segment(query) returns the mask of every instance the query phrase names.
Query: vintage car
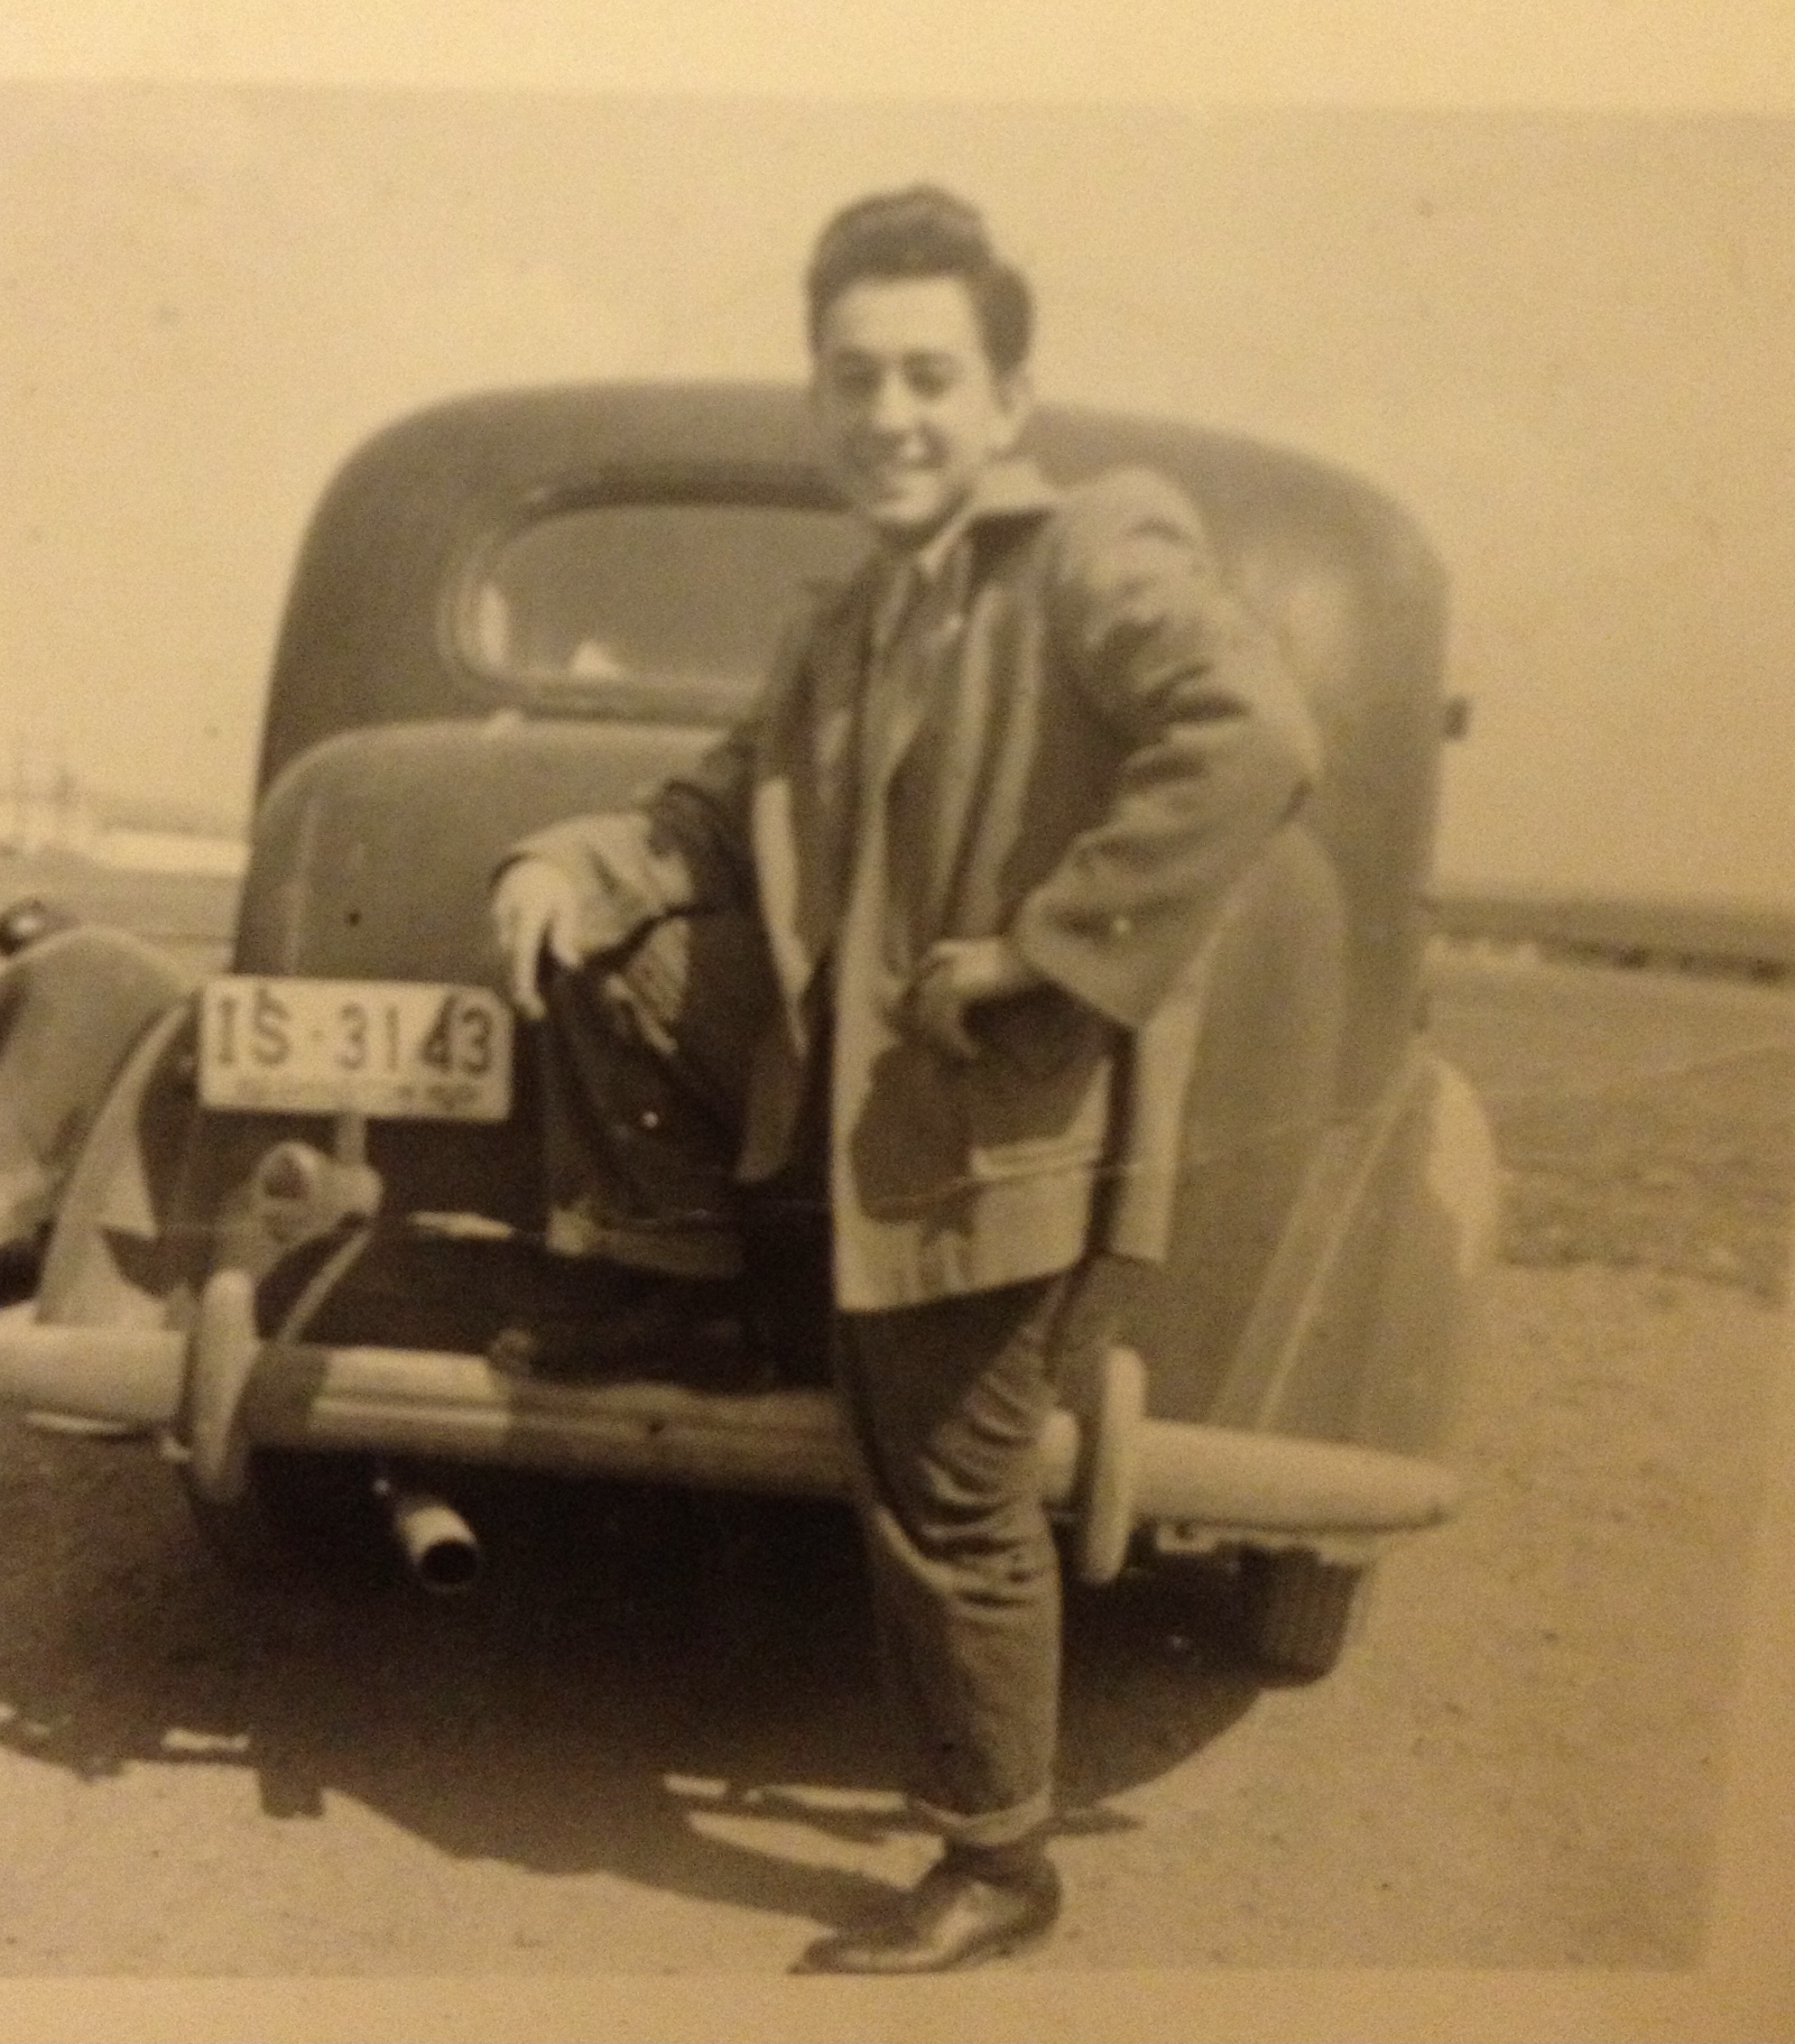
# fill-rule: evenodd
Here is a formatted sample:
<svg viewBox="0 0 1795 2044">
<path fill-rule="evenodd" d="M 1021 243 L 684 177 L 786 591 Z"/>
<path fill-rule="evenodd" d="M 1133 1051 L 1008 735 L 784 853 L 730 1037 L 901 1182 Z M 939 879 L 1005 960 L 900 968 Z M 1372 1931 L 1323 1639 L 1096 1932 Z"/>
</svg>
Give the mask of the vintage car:
<svg viewBox="0 0 1795 2044">
<path fill-rule="evenodd" d="M 545 1243 L 534 1029 L 510 1011 L 488 926 L 488 883 L 507 846 L 550 819 L 619 807 L 693 754 L 750 701 L 784 618 L 862 546 L 813 464 L 800 393 L 715 385 L 559 388 L 472 396 L 402 420 L 357 452 L 328 490 L 304 543 L 279 642 L 262 741 L 254 839 L 228 970 L 198 986 L 116 932 L 31 927 L 0 976 L 0 1105 L 78 1133 L 18 1211 L 49 1234 L 33 1295 L 0 1314 L 0 1400 L 45 1420 L 153 1435 L 218 1539 L 302 1522 L 334 1497 L 377 1495 L 419 1577 L 441 1588 L 471 1579 L 479 1552 L 457 1477 L 489 1466 L 822 1497 L 845 1489 L 813 1237 L 783 1253 L 777 1215 L 745 1234 L 745 1269 L 648 1278 L 552 1253 Z M 1323 782 L 1243 882 L 1172 998 L 1187 1005 L 1182 1068 L 1158 1076 L 1184 1109 L 1152 1131 L 1172 1220 L 1127 1287 L 1125 1338 L 1073 1377 L 1043 1438 L 1043 1487 L 1078 1576 L 1103 1584 L 1127 1568 L 1229 1570 L 1245 1636 L 1263 1664 L 1302 1679 L 1333 1665 L 1381 1551 L 1450 1514 L 1458 1487 L 1442 1450 L 1492 1229 L 1495 1172 L 1481 1109 L 1422 1036 L 1424 902 L 1443 735 L 1444 576 L 1408 516 L 1362 480 L 1291 453 L 1174 424 L 1049 408 L 1031 425 L 1033 452 L 1061 480 L 1140 462 L 1175 477 L 1200 506 L 1235 587 L 1273 623 L 1324 733 Z M 680 1112 L 681 1090 L 644 1057 L 618 1076 L 620 1140 Z"/>
</svg>

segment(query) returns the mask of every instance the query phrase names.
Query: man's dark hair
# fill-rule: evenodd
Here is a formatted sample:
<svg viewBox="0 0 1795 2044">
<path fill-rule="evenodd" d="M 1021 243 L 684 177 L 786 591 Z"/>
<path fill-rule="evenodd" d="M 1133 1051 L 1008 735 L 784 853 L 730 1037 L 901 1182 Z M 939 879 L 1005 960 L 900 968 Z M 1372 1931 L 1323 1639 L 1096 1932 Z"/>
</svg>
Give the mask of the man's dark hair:
<svg viewBox="0 0 1795 2044">
<path fill-rule="evenodd" d="M 937 187 L 920 185 L 894 192 L 871 195 L 848 206 L 828 221 L 819 238 L 806 281 L 810 345 L 818 349 L 827 310 L 847 288 L 862 281 L 950 276 L 961 279 L 970 297 L 987 357 L 997 375 L 1009 374 L 1026 359 L 1032 338 L 1032 305 L 1029 286 L 1018 270 L 997 256 L 979 212 L 966 201 Z"/>
</svg>

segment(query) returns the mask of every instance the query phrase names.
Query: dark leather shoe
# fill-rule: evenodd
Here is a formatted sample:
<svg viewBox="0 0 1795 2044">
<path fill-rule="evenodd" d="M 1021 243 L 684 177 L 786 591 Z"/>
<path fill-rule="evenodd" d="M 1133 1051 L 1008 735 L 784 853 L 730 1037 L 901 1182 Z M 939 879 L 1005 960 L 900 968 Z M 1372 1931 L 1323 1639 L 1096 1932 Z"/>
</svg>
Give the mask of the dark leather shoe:
<svg viewBox="0 0 1795 2044">
<path fill-rule="evenodd" d="M 1044 1938 L 1060 1913 L 1061 1890 L 1058 1873 L 1047 1860 L 1013 1879 L 995 1880 L 969 1873 L 945 1858 L 932 1868 L 889 1917 L 865 1930 L 832 1935 L 810 1947 L 794 1970 L 805 1974 L 908 1975 L 953 1971 L 1014 1952 Z"/>
</svg>

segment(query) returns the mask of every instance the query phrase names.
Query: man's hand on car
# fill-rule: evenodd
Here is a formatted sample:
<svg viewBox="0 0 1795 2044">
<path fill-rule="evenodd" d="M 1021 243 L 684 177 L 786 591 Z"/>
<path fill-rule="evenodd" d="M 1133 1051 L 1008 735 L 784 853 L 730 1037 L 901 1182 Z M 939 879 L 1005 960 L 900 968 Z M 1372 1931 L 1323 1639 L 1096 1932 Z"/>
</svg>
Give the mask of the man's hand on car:
<svg viewBox="0 0 1795 2044">
<path fill-rule="evenodd" d="M 545 1012 L 537 982 L 543 950 L 557 964 L 569 970 L 581 963 L 578 902 L 572 879 L 547 859 L 525 856 L 506 866 L 495 884 L 490 902 L 496 941 L 505 962 L 510 997 L 523 1015 L 540 1020 Z"/>
</svg>

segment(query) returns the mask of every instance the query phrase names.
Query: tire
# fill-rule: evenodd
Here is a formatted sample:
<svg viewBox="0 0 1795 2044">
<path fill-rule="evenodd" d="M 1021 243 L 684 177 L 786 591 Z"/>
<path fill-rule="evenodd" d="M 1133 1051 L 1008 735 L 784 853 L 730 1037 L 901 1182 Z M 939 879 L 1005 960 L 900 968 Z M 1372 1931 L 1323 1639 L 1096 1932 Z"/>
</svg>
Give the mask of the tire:
<svg viewBox="0 0 1795 2044">
<path fill-rule="evenodd" d="M 1248 1550 L 1240 1557 L 1238 1582 L 1241 1632 L 1247 1651 L 1261 1671 L 1283 1681 L 1300 1683 L 1317 1680 L 1331 1672 L 1362 1622 L 1371 1569 L 1328 1563 L 1304 1550 Z"/>
<path fill-rule="evenodd" d="M 371 1580 L 393 1574 L 391 1535 L 374 1494 L 372 1466 L 361 1457 L 267 1448 L 252 1451 L 244 1496 L 227 1504 L 202 1496 L 190 1482 L 183 1482 L 193 1521 L 203 1543 L 229 1575 L 248 1585 L 324 1577 Z"/>
</svg>

